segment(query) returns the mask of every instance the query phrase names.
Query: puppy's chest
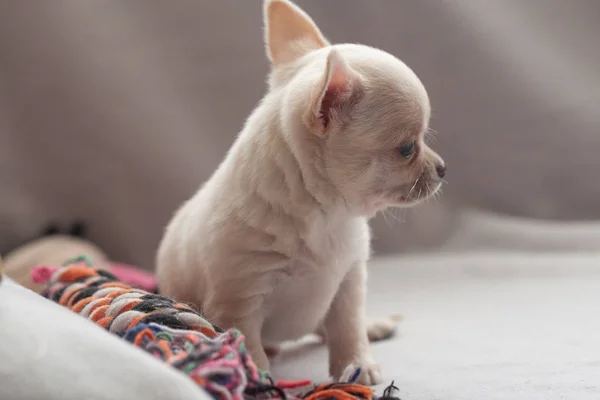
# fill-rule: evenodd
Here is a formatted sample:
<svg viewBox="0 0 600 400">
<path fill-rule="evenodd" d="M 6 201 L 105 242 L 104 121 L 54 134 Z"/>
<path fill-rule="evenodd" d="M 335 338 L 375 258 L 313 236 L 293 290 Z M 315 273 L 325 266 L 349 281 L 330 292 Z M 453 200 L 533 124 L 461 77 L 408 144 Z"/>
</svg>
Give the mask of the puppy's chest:
<svg viewBox="0 0 600 400">
<path fill-rule="evenodd" d="M 303 241 L 305 248 L 297 258 L 292 259 L 272 277 L 272 292 L 265 298 L 266 314 L 264 334 L 266 339 L 277 340 L 288 340 L 311 332 L 323 318 L 348 271 L 358 262 L 365 260 L 368 255 L 368 238 L 359 231 L 355 231 L 353 226 L 346 226 L 342 229 L 317 232 L 314 236 L 309 236 Z"/>
<path fill-rule="evenodd" d="M 301 244 L 295 257 L 291 258 L 273 278 L 273 297 L 277 298 L 278 303 L 282 300 L 295 302 L 294 298 L 300 298 L 311 293 L 317 297 L 322 292 L 334 292 L 349 270 L 362 256 L 360 246 L 349 232 L 338 231 L 328 232 L 320 232 L 313 236 L 300 240 Z"/>
<path fill-rule="evenodd" d="M 349 265 L 361 260 L 366 260 L 369 255 L 369 236 L 368 227 L 365 221 L 358 219 L 339 223 L 317 220 L 306 229 L 297 231 L 294 248 L 287 254 L 292 254 L 292 264 L 302 264 L 314 267 L 319 270 L 327 271 L 331 274 L 345 274 Z"/>
</svg>

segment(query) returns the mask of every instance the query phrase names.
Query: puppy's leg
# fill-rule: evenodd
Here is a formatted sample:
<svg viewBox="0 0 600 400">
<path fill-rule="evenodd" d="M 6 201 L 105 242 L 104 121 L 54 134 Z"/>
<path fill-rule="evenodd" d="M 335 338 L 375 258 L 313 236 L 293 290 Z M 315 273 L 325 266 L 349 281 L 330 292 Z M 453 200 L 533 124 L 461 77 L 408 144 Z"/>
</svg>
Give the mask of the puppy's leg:
<svg viewBox="0 0 600 400">
<path fill-rule="evenodd" d="M 365 263 L 359 263 L 352 268 L 341 284 L 323 323 L 323 328 L 329 351 L 329 357 L 330 373 L 336 380 L 340 378 L 344 370 L 348 365 L 352 364 L 362 367 L 362 372 L 357 382 L 368 385 L 375 385 L 381 381 L 381 373 L 380 368 L 374 361 L 370 352 L 365 317 L 366 271 Z"/>
<path fill-rule="evenodd" d="M 260 370 L 268 371 L 270 366 L 268 357 L 262 345 L 261 338 L 261 328 L 256 319 L 250 317 L 235 324 L 234 326 L 241 331 L 245 338 L 245 344 L 254 362 Z"/>
<path fill-rule="evenodd" d="M 242 318 L 230 316 L 232 315 L 223 314 L 221 317 L 217 318 L 219 326 L 225 329 L 236 328 L 244 335 L 245 341 L 245 345 L 250 355 L 258 368 L 265 371 L 269 371 L 269 361 L 266 353 L 262 345 L 261 338 L 261 327 L 262 321 L 253 315 Z"/>
<path fill-rule="evenodd" d="M 259 296 L 245 297 L 241 296 L 236 296 L 236 291 L 210 291 L 204 310 L 208 320 L 214 323 L 224 329 L 236 328 L 244 335 L 246 348 L 259 369 L 267 371 L 269 368 L 269 362 L 261 341 L 261 334 L 263 318 L 260 312 L 262 304 L 262 298 Z"/>
</svg>

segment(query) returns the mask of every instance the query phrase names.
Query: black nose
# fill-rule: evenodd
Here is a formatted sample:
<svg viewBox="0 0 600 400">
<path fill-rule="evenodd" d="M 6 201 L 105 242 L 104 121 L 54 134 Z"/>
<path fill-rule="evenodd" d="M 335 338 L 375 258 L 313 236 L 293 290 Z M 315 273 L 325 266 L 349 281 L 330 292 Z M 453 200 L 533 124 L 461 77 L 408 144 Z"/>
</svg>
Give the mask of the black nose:
<svg viewBox="0 0 600 400">
<path fill-rule="evenodd" d="M 446 173 L 446 166 L 443 164 L 441 164 L 436 167 L 436 170 L 439 177 L 440 178 L 444 178 L 444 177 Z"/>
</svg>

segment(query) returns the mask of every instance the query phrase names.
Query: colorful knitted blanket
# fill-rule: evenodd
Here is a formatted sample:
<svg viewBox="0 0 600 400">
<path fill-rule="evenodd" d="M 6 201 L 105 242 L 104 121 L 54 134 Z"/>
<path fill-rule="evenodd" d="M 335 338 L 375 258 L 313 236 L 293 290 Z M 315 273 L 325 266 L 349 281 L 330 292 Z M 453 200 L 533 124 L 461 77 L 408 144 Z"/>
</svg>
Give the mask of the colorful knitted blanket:
<svg viewBox="0 0 600 400">
<path fill-rule="evenodd" d="M 312 385 L 310 381 L 289 382 L 273 380 L 269 373 L 258 369 L 246 349 L 243 335 L 236 329 L 223 330 L 211 324 L 199 313 L 186 304 L 179 303 L 169 298 L 141 290 L 122 283 L 112 273 L 92 267 L 90 261 L 83 256 L 67 263 L 62 267 L 35 267 L 32 272 L 32 278 L 38 283 L 46 283 L 41 295 L 79 314 L 185 374 L 214 398 L 221 400 L 264 399 L 307 399 L 372 400 L 393 399 L 394 385 L 390 385 L 381 397 L 374 395 L 374 391 L 368 387 L 352 383 L 360 373 L 359 369 L 347 371 L 341 383 L 317 385 L 297 395 L 297 391 Z"/>
</svg>

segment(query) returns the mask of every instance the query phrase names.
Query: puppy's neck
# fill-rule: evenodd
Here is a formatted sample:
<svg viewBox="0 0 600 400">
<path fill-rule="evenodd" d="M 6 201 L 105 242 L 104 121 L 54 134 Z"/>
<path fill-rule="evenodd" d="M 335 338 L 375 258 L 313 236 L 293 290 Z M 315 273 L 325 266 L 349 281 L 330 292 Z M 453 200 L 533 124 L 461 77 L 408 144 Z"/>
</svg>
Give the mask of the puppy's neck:
<svg viewBox="0 0 600 400">
<path fill-rule="evenodd" d="M 280 113 L 281 95 L 275 92 L 268 94 L 250 117 L 236 144 L 232 150 L 231 156 L 241 161 L 235 165 L 241 165 L 233 173 L 238 183 L 244 187 L 246 192 L 255 194 L 273 207 L 281 210 L 287 214 L 302 218 L 313 216 L 317 213 L 323 216 L 335 217 L 352 216 L 341 194 L 328 178 L 325 172 L 317 139 L 308 132 L 301 146 L 291 136 L 291 128 L 283 125 Z"/>
</svg>

